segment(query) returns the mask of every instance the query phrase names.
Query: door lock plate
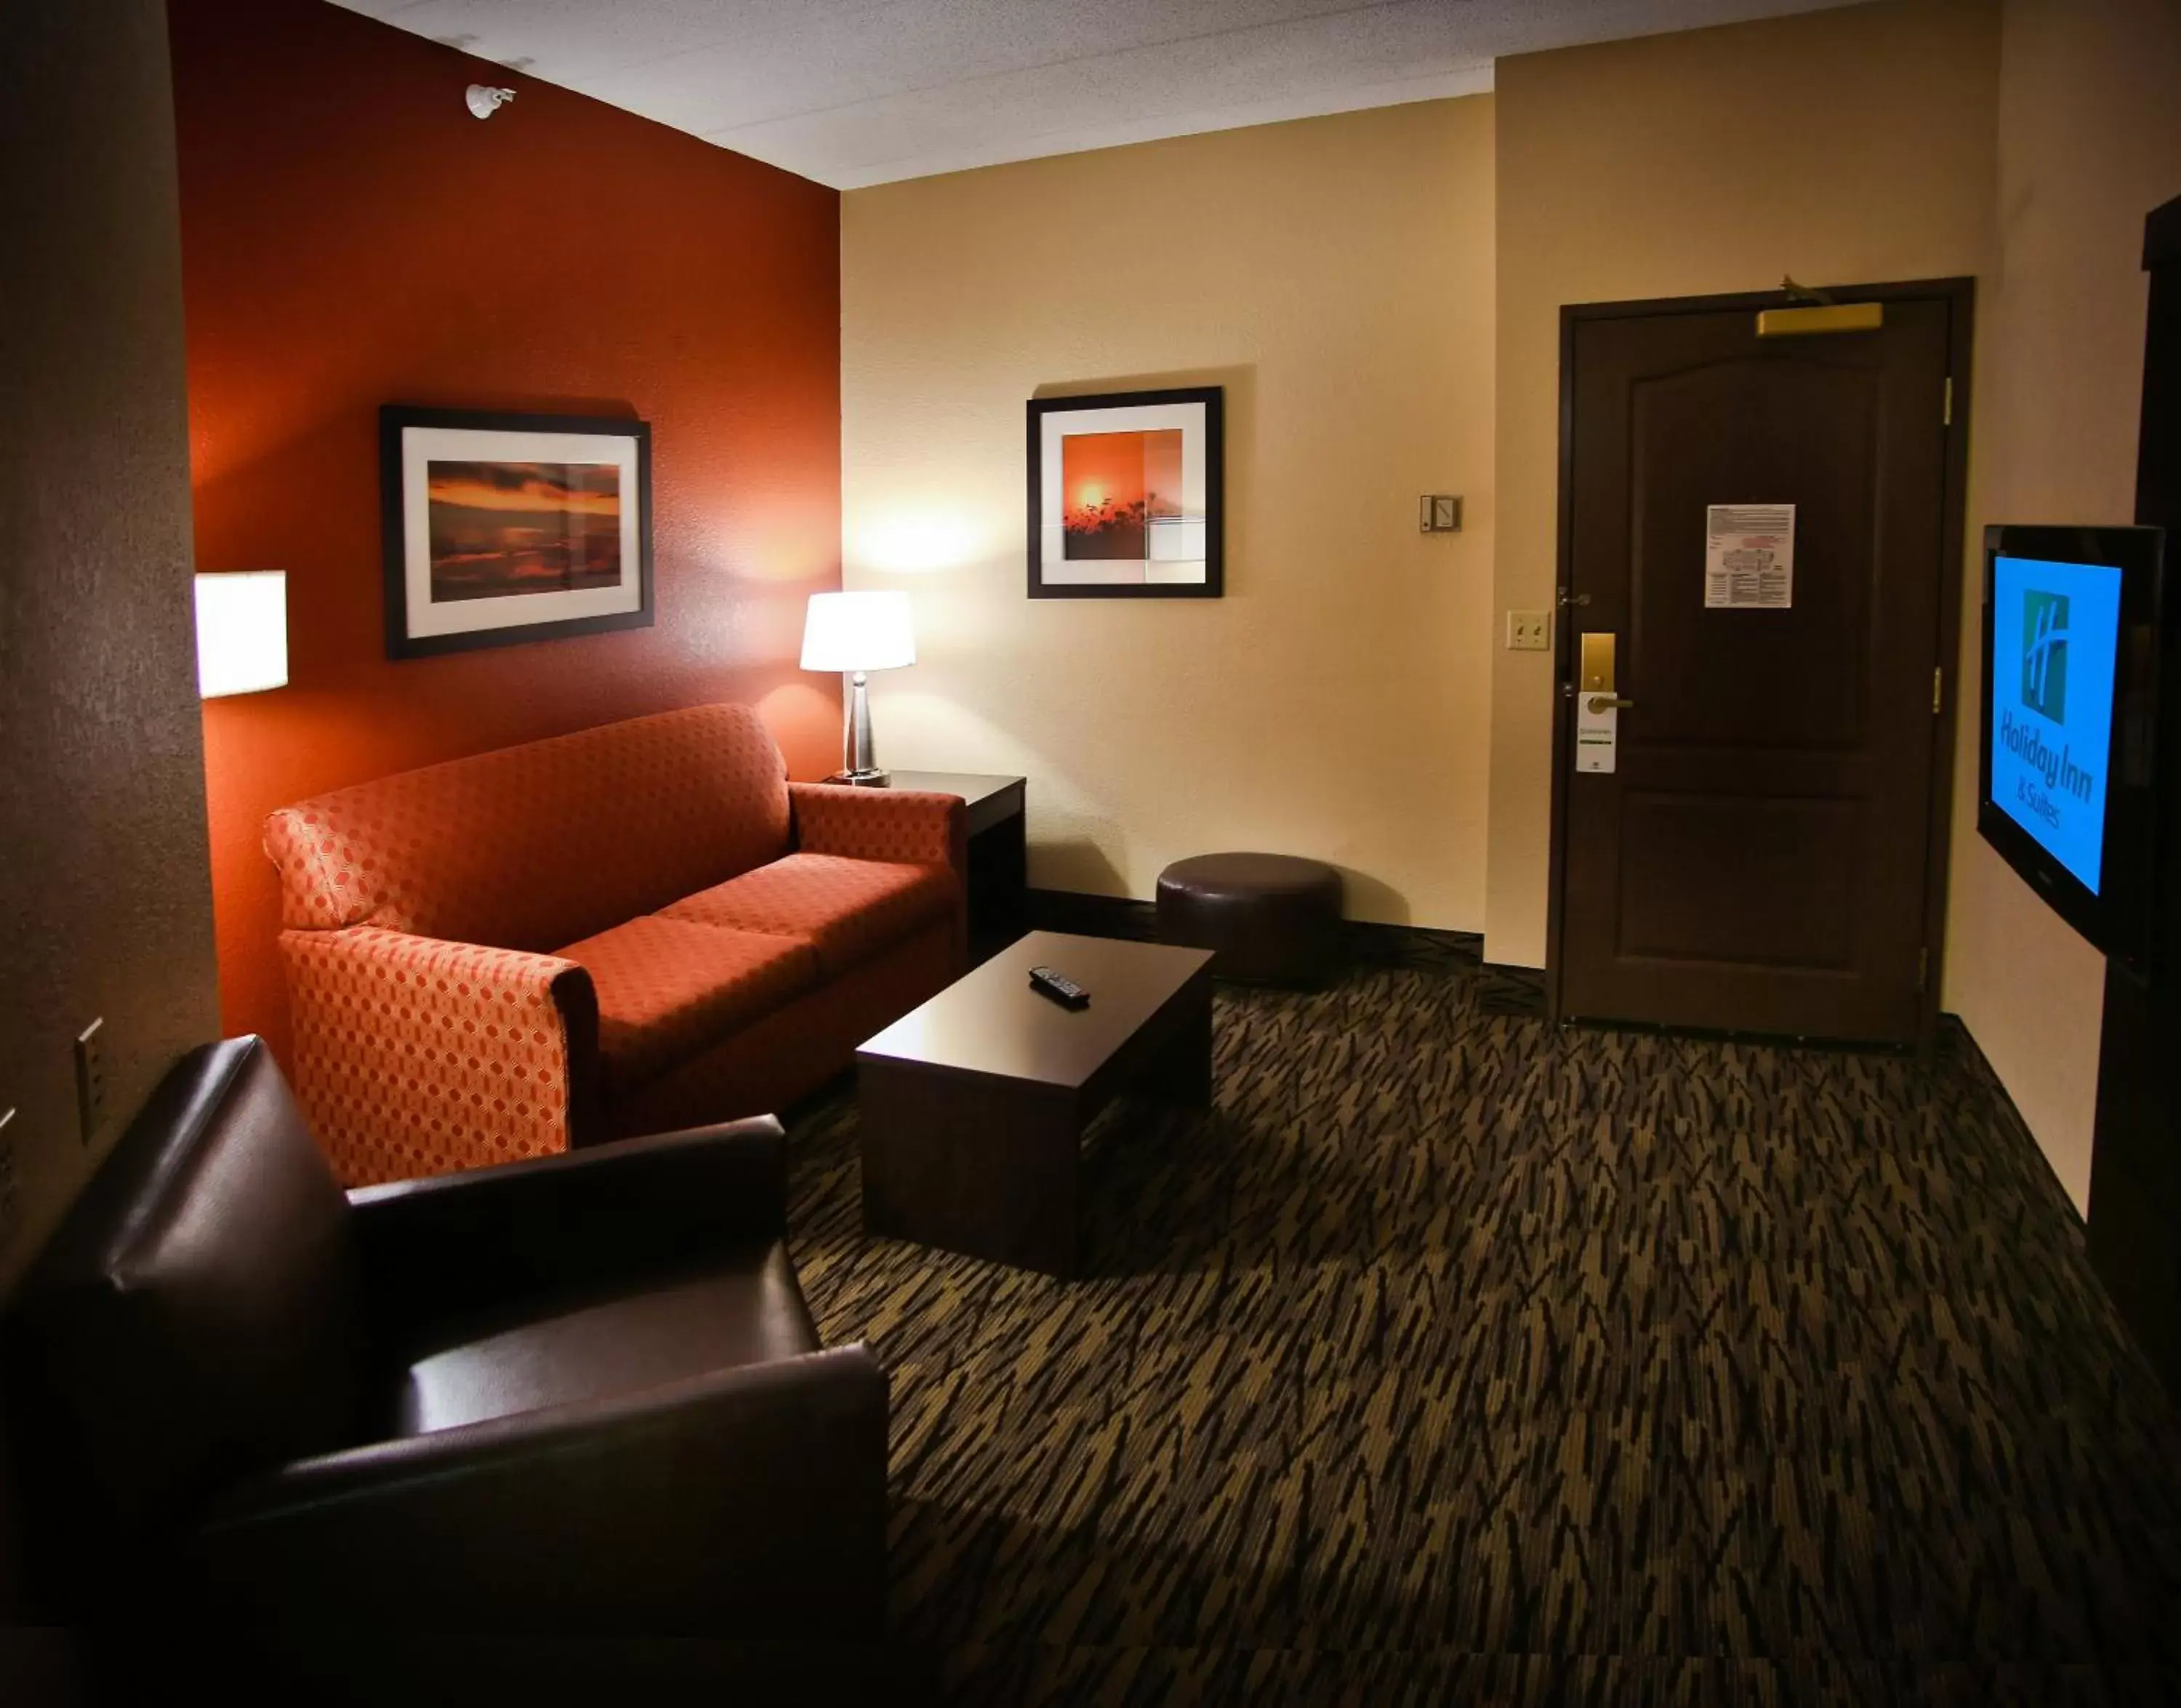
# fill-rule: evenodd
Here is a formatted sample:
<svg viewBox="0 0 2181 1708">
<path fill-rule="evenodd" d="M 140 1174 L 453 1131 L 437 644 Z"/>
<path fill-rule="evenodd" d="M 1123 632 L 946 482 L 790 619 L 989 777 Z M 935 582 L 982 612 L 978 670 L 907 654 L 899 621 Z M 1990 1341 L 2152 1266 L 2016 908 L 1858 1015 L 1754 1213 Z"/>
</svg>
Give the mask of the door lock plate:
<svg viewBox="0 0 2181 1708">
<path fill-rule="evenodd" d="M 1611 693 L 1615 686 L 1615 635 L 1611 631 L 1583 633 L 1581 637 L 1579 665 L 1581 690 L 1586 693 L 1596 691 Z"/>
</svg>

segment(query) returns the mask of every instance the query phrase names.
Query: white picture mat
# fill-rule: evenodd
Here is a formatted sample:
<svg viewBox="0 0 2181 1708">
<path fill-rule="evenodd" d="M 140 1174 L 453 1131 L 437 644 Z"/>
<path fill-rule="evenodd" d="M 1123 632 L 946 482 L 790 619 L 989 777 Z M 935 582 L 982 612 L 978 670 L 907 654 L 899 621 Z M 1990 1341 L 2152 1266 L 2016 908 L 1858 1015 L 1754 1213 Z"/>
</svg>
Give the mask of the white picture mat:
<svg viewBox="0 0 2181 1708">
<path fill-rule="evenodd" d="M 469 633 L 538 623 L 638 612 L 642 607 L 641 500 L 638 439 L 594 434 L 411 427 L 401 429 L 401 478 L 406 631 L 410 639 Z M 428 466 L 431 461 L 531 462 L 610 465 L 619 469 L 621 583 L 616 587 L 434 603 L 431 597 Z"/>
<path fill-rule="evenodd" d="M 1047 412 L 1041 417 L 1040 579 L 1045 585 L 1141 584 L 1164 583 L 1201 585 L 1209 578 L 1202 547 L 1207 500 L 1207 407 L 1202 401 Z M 1183 491 L 1180 496 L 1184 520 L 1195 522 L 1198 554 L 1195 557 L 1149 559 L 1068 559 L 1065 558 L 1062 439 L 1068 435 L 1177 429 L 1183 431 Z"/>
</svg>

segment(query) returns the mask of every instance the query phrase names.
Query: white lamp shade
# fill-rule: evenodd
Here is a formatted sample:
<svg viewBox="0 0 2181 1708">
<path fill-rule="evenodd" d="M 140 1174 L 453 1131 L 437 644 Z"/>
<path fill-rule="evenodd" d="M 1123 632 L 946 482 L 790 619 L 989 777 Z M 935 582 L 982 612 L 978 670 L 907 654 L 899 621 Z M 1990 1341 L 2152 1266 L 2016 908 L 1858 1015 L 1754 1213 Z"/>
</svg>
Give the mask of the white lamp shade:
<svg viewBox="0 0 2181 1708">
<path fill-rule="evenodd" d="M 842 592 L 812 595 L 809 601 L 800 667 L 811 670 L 853 672 L 903 667 L 916 662 L 908 595 L 898 592 Z"/>
<path fill-rule="evenodd" d="M 284 686 L 288 680 L 285 571 L 199 574 L 194 579 L 200 697 L 207 698 L 257 691 Z"/>
</svg>

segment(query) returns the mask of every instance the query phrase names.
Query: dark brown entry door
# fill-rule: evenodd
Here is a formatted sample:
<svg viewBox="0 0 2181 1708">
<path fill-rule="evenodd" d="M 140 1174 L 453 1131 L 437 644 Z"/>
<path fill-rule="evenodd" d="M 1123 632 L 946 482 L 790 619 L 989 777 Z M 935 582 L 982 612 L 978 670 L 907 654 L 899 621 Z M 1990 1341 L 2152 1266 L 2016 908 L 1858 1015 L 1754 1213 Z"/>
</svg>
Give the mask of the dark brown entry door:
<svg viewBox="0 0 2181 1708">
<path fill-rule="evenodd" d="M 1762 338 L 1753 306 L 1570 311 L 1563 475 L 1564 570 L 1556 990 L 1563 1016 L 1841 1039 L 1909 1042 L 1919 1033 L 1933 923 L 1926 916 L 1941 731 L 1935 714 L 1949 540 L 1948 372 L 1963 298 L 1941 287 L 1884 301 L 1880 330 Z M 1794 506 L 1791 601 L 1786 607 L 1707 603 L 1707 521 L 1710 506 Z M 1581 636 L 1615 636 L 1618 728 L 1610 773 L 1576 769 Z"/>
</svg>

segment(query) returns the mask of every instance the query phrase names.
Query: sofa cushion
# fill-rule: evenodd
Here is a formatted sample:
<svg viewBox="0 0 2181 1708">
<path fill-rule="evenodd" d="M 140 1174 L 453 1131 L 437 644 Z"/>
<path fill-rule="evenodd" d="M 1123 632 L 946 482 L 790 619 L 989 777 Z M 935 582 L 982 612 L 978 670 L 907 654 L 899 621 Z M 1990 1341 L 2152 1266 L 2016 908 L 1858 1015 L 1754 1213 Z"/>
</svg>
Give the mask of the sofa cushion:
<svg viewBox="0 0 2181 1708">
<path fill-rule="evenodd" d="M 292 928 L 331 928 L 362 923 L 415 934 L 537 952 L 603 929 L 786 853 L 791 828 L 784 763 L 764 723 L 750 708 L 721 703 L 640 718 L 428 767 L 334 791 L 275 812 L 265 824 L 265 850 L 281 872 L 284 923 Z"/>
<path fill-rule="evenodd" d="M 820 1344 L 783 1243 L 761 1242 L 677 1273 L 639 1275 L 593 1287 L 522 1298 L 467 1320 L 439 1325 L 430 1345 L 413 1348 L 395 1405 L 395 1432 L 411 1435 L 569 1402 L 627 1395 L 721 1369 L 795 1357 L 816 1351 Z"/>
<path fill-rule="evenodd" d="M 662 910 L 663 917 L 803 940 L 814 946 L 826 975 L 835 975 L 903 939 L 920 926 L 946 915 L 958 901 L 957 884 L 949 868 L 889 862 L 822 854 L 795 853 L 680 901 Z"/>
<path fill-rule="evenodd" d="M 589 971 L 598 995 L 599 1054 L 610 1095 L 646 1083 L 817 984 L 819 960 L 809 943 L 790 937 L 725 930 L 703 924 L 647 914 L 555 951 Z"/>
</svg>

